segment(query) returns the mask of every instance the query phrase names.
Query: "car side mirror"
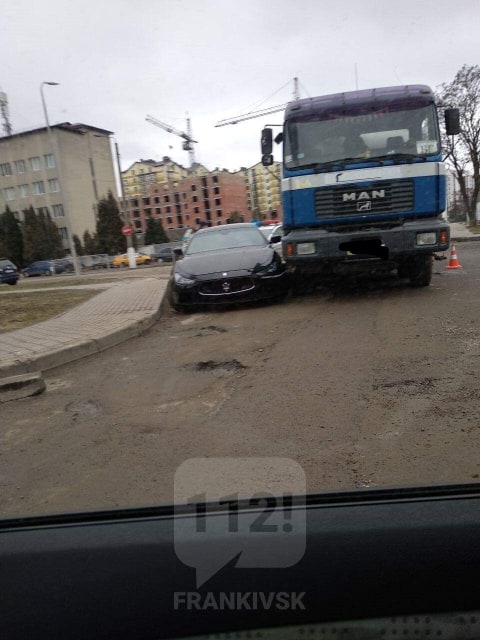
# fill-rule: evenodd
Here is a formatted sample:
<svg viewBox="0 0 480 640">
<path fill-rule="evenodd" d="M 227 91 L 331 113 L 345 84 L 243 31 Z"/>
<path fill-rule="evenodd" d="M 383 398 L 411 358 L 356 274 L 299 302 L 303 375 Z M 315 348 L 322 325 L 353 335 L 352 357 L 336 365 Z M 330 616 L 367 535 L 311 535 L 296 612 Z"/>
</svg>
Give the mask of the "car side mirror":
<svg viewBox="0 0 480 640">
<path fill-rule="evenodd" d="M 460 116 L 458 108 L 446 108 L 444 114 L 446 131 L 447 135 L 455 135 L 459 134 L 461 130 L 460 125 Z"/>
<path fill-rule="evenodd" d="M 281 242 L 282 238 L 280 235 L 276 235 L 271 238 L 270 241 L 271 244 L 275 244 Z"/>
<path fill-rule="evenodd" d="M 183 252 L 181 248 L 174 248 L 173 251 L 173 255 L 174 253 L 175 257 L 179 258 L 183 257 Z"/>
</svg>

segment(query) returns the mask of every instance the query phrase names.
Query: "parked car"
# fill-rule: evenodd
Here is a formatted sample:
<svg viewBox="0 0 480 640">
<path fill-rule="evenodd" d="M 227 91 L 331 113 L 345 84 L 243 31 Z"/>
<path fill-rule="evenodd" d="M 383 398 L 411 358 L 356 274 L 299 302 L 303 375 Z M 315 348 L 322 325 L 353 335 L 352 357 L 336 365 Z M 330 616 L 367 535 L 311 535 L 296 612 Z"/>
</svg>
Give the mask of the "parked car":
<svg viewBox="0 0 480 640">
<path fill-rule="evenodd" d="M 269 243 L 272 241 L 272 238 L 277 237 L 283 238 L 284 232 L 283 226 L 280 222 L 275 224 L 271 224 L 259 226 L 258 228 L 265 237 Z M 282 242 L 275 242 L 274 247 L 275 251 L 283 258 Z"/>
<path fill-rule="evenodd" d="M 152 256 L 156 261 L 161 262 L 172 262 L 175 256 L 174 250 L 178 248 L 182 248 L 182 243 L 169 243 L 162 246 L 158 245 L 155 248 L 154 254 Z"/>
<path fill-rule="evenodd" d="M 57 259 L 56 258 L 55 263 L 64 267 L 64 268 L 67 273 L 72 273 L 76 270 L 75 269 L 72 257 L 67 257 L 65 258 Z M 80 269 L 84 267 L 83 266 L 81 262 L 80 257 L 77 258 L 78 262 L 78 265 Z"/>
<path fill-rule="evenodd" d="M 115 257 L 113 260 L 113 267 L 125 267 L 129 265 L 128 255 L 126 253 Z M 150 264 L 152 262 L 152 258 L 146 254 L 134 253 L 136 262 L 137 266 L 138 265 Z"/>
<path fill-rule="evenodd" d="M 43 275 L 47 276 L 52 275 L 52 263 L 55 274 L 59 274 L 65 272 L 65 267 L 56 260 L 46 260 L 42 261 L 37 261 L 29 265 L 22 270 L 23 275 L 26 277 L 39 276 Z"/>
<path fill-rule="evenodd" d="M 228 304 L 266 299 L 274 300 L 283 298 L 288 290 L 288 277 L 285 266 L 278 255 L 259 230 L 248 222 L 207 228 L 196 232 L 192 238 L 183 258 L 176 262 L 169 284 L 169 301 L 173 308 L 180 311 L 191 311 L 197 306 L 217 304 Z"/>
<path fill-rule="evenodd" d="M 8 259 L 4 258 L 0 258 L 0 283 L 5 283 L 11 285 L 16 285 L 19 278 L 19 273 L 17 267 Z"/>
</svg>

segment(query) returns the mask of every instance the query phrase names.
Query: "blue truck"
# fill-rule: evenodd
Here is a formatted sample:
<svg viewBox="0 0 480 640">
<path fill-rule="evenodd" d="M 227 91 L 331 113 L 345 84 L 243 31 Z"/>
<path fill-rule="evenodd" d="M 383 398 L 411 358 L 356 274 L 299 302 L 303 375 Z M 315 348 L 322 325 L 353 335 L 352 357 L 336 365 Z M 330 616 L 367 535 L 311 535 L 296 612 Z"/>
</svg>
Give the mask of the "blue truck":
<svg viewBox="0 0 480 640">
<path fill-rule="evenodd" d="M 427 286 L 431 281 L 433 255 L 449 248 L 449 226 L 446 221 L 446 179 L 435 95 L 427 85 L 410 85 L 361 90 L 292 101 L 286 107 L 282 132 L 275 137 L 275 142 L 283 142 L 283 170 L 282 189 L 284 236 L 283 253 L 297 283 L 319 283 L 326 277 L 359 271 L 367 272 L 388 271 L 409 279 L 411 286 Z M 262 164 L 267 167 L 273 163 L 273 130 L 267 126 L 262 132 Z M 446 135 L 459 133 L 459 114 L 457 109 L 444 109 Z"/>
</svg>

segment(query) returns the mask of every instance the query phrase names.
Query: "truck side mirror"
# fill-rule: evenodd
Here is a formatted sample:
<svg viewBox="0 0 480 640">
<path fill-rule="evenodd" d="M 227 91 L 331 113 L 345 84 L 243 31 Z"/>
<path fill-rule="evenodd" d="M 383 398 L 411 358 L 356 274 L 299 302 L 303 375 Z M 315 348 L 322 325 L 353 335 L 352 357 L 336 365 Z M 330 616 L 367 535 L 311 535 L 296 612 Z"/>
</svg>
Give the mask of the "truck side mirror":
<svg viewBox="0 0 480 640">
<path fill-rule="evenodd" d="M 447 135 L 456 135 L 460 133 L 460 116 L 458 108 L 448 108 L 444 111 L 446 131 Z"/>
<path fill-rule="evenodd" d="M 277 134 L 278 135 L 274 138 L 274 142 L 277 144 L 281 144 L 279 143 L 283 142 L 283 132 L 281 132 Z"/>
<path fill-rule="evenodd" d="M 274 158 L 272 154 L 266 154 L 262 156 L 262 160 L 261 161 L 263 166 L 268 167 L 268 166 L 272 166 L 274 162 Z"/>
<path fill-rule="evenodd" d="M 273 132 L 271 128 L 266 127 L 262 130 L 261 139 L 261 151 L 263 156 L 268 155 L 272 153 L 273 145 Z"/>
</svg>

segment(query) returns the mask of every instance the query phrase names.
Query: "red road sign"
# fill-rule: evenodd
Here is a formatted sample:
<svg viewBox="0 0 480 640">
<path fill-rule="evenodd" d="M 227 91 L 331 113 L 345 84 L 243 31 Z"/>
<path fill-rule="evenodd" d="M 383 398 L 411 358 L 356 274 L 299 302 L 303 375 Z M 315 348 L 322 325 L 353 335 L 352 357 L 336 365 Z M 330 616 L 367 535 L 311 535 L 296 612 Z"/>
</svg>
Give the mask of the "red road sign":
<svg viewBox="0 0 480 640">
<path fill-rule="evenodd" d="M 128 225 L 126 225 L 122 227 L 122 234 L 126 236 L 131 236 L 132 234 L 132 228 Z"/>
</svg>

